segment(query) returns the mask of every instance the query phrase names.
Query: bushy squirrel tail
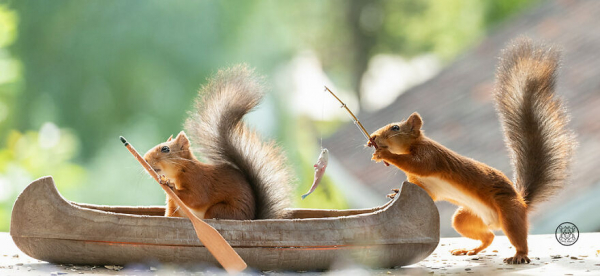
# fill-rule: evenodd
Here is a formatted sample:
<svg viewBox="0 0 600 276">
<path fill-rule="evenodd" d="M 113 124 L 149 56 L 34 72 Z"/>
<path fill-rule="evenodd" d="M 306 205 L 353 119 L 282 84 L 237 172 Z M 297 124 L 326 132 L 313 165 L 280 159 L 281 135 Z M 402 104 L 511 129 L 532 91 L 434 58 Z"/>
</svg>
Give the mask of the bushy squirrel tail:
<svg viewBox="0 0 600 276">
<path fill-rule="evenodd" d="M 290 207 L 291 181 L 291 175 L 288 170 L 286 158 L 272 140 L 265 143 L 255 131 L 248 128 L 241 118 L 258 105 L 263 96 L 261 79 L 255 76 L 253 70 L 244 65 L 239 65 L 225 70 L 221 70 L 200 89 L 195 105 L 195 109 L 190 113 L 185 125 L 185 130 L 198 148 L 197 151 L 209 161 L 215 164 L 226 163 L 240 170 L 246 177 L 252 187 L 256 201 L 257 219 L 281 218 L 285 216 L 285 208 Z"/>
<path fill-rule="evenodd" d="M 500 117 L 505 137 L 505 141 L 511 154 L 512 165 L 515 175 L 515 187 L 529 206 L 545 200 L 559 190 L 564 184 L 569 176 L 572 155 L 576 145 L 575 134 L 567 127 L 569 116 L 561 100 L 554 93 L 558 67 L 561 53 L 552 47 L 543 45 L 535 45 L 529 38 L 520 38 L 511 42 L 509 46 L 503 51 L 497 73 L 497 86 L 495 92 L 496 109 Z"/>
</svg>

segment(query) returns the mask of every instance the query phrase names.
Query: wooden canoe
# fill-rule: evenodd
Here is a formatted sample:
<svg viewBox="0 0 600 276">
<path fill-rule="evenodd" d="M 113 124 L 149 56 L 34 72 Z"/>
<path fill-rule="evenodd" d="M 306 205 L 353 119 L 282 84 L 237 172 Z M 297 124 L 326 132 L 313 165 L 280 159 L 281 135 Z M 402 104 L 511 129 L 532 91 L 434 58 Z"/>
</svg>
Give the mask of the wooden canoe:
<svg viewBox="0 0 600 276">
<path fill-rule="evenodd" d="M 425 258 L 435 249 L 439 241 L 439 216 L 437 208 L 426 192 L 416 185 L 405 182 L 394 199 L 382 206 L 369 209 L 343 210 L 290 209 L 291 219 L 237 221 L 233 220 L 205 220 L 219 231 L 250 267 L 261 270 L 312 270 L 327 269 L 339 259 L 348 258 L 358 263 L 372 267 L 404 266 L 416 263 Z M 100 265 L 156 262 L 182 264 L 216 264 L 216 260 L 199 241 L 189 219 L 164 217 L 164 207 L 138 207 L 104 206 L 74 203 L 65 199 L 59 194 L 51 177 L 44 177 L 32 182 L 20 195 L 13 206 L 10 233 L 16 245 L 26 254 L 37 259 L 55 263 Z"/>
</svg>

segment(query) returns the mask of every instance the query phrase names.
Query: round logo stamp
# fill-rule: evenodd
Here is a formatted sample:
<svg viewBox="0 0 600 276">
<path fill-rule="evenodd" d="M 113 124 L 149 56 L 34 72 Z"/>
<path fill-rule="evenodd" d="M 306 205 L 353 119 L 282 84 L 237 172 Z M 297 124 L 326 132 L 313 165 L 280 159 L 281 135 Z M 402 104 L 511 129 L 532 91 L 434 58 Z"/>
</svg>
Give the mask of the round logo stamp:
<svg viewBox="0 0 600 276">
<path fill-rule="evenodd" d="M 579 237 L 579 231 L 576 225 L 572 223 L 569 222 L 565 222 L 560 224 L 557 228 L 555 232 L 555 236 L 557 240 L 560 244 L 564 246 L 568 246 L 572 245 L 576 243 Z"/>
</svg>

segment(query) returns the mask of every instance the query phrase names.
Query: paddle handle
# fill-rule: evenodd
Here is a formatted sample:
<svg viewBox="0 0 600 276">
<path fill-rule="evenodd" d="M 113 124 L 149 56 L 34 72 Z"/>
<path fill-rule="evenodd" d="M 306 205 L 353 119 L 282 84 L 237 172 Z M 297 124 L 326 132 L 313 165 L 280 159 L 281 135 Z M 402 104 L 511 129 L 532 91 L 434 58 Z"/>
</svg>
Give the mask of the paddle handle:
<svg viewBox="0 0 600 276">
<path fill-rule="evenodd" d="M 174 200 L 179 207 L 191 221 L 199 239 L 229 274 L 235 274 L 242 271 L 247 268 L 247 264 L 242 259 L 216 229 L 197 217 L 182 201 L 174 192 L 171 188 L 161 183 L 162 188 L 172 200 Z M 148 163 L 122 135 L 120 139 L 125 146 L 153 178 L 160 184 L 159 175 L 156 172 Z"/>
</svg>

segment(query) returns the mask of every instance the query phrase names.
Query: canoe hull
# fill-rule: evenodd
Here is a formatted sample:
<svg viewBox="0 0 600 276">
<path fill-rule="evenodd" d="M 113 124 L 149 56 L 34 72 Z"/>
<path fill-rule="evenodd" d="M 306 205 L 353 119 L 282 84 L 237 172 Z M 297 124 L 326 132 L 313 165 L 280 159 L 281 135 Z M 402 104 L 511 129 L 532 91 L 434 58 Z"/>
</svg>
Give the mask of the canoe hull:
<svg viewBox="0 0 600 276">
<path fill-rule="evenodd" d="M 168 263 L 186 265 L 192 265 L 205 264 L 219 266 L 213 256 L 203 247 L 188 247 L 161 245 L 135 245 L 115 243 L 49 239 L 45 238 L 13 238 L 23 252 L 34 258 L 54 263 L 63 263 L 85 265 L 89 264 L 98 265 L 110 264 L 121 265 L 136 263 Z M 437 245 L 437 243 L 406 243 L 399 245 L 350 246 L 330 248 L 245 248 L 233 247 L 249 266 L 261 270 L 322 270 L 330 268 L 337 261 L 348 259 L 360 262 L 360 264 L 371 267 L 389 267 L 410 265 L 427 257 Z"/>
<path fill-rule="evenodd" d="M 414 184 L 404 183 L 399 194 L 394 200 L 383 206 L 371 209 L 342 211 L 299 209 L 292 210 L 293 219 L 239 221 L 227 220 L 205 220 L 220 232 L 250 267 L 261 270 L 304 270 L 327 269 L 340 259 L 349 258 L 356 262 L 372 267 L 389 267 L 410 265 L 427 257 L 436 247 L 439 241 L 439 215 L 433 202 L 425 192 Z M 214 258 L 196 237 L 191 223 L 186 219 L 147 215 L 144 211 L 159 213 L 160 209 L 127 207 L 118 208 L 77 204 L 66 201 L 56 190 L 52 177 L 37 179 L 26 188 L 16 201 L 13 211 L 10 231 L 16 245 L 25 253 L 33 258 L 56 263 L 105 265 L 155 262 L 183 264 L 218 264 Z"/>
</svg>

